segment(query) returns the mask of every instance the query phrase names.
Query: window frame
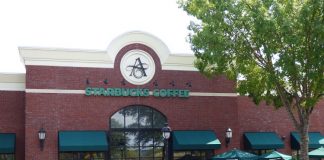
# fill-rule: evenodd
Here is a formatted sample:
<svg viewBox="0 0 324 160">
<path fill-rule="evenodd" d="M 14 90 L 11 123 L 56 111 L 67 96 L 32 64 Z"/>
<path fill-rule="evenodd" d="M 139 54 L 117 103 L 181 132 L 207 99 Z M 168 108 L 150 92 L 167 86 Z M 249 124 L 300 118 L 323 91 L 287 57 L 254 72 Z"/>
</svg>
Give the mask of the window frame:
<svg viewBox="0 0 324 160">
<path fill-rule="evenodd" d="M 75 154 L 77 155 L 81 153 L 103 153 L 104 157 L 102 160 L 108 160 L 108 155 L 107 153 L 109 152 L 101 151 L 76 151 L 70 152 L 71 151 L 67 152 L 59 152 L 59 154 L 58 159 L 61 160 L 61 154 L 73 154 L 73 159 L 71 160 L 83 160 L 78 158 L 76 159 L 74 158 Z"/>
<path fill-rule="evenodd" d="M 177 160 L 183 158 L 185 156 L 190 156 L 196 158 L 198 158 L 200 160 L 205 160 L 210 159 L 213 155 L 213 150 L 180 150 L 178 151 L 173 151 L 172 156 L 174 160 Z M 175 155 L 179 153 L 183 153 L 185 154 L 181 157 Z M 194 154 L 199 153 L 199 155 L 196 155 Z"/>
<path fill-rule="evenodd" d="M 126 141 L 126 133 L 129 132 L 137 132 L 138 135 L 141 139 L 141 133 L 149 132 L 153 133 L 152 135 L 156 133 L 160 133 L 163 126 L 160 124 L 155 122 L 155 115 L 157 114 L 161 117 L 163 118 L 164 123 L 166 123 L 167 119 L 165 115 L 156 109 L 149 106 L 143 105 L 129 105 L 117 111 L 113 114 L 111 116 L 109 120 L 109 140 L 110 144 L 113 144 L 112 141 L 113 136 L 110 136 L 115 132 L 119 132 L 123 134 L 123 139 Z M 109 151 L 113 151 L 112 150 L 111 148 L 121 148 L 121 157 L 119 158 L 114 158 L 110 157 L 112 156 L 111 152 L 110 152 L 109 159 L 113 160 L 118 159 L 133 159 L 134 157 L 130 158 L 126 157 L 126 154 L 127 150 L 125 149 L 132 147 L 137 148 L 138 152 L 138 156 L 134 158 L 148 158 L 159 159 L 159 160 L 163 158 L 164 143 L 160 144 L 161 145 L 156 145 L 156 141 L 157 143 L 155 136 L 152 136 L 152 145 L 150 146 L 141 145 L 141 141 L 137 142 L 137 145 L 133 146 L 127 146 L 126 142 L 125 143 L 117 146 L 109 145 Z M 136 119 L 137 126 L 136 128 L 132 127 L 127 127 L 126 116 L 125 111 L 132 107 L 136 107 L 137 121 Z M 141 126 L 141 122 L 140 121 L 141 117 L 141 113 L 145 113 L 146 112 L 141 112 L 140 113 L 141 109 L 147 109 L 151 110 L 147 113 L 150 113 L 151 120 L 150 125 L 148 128 L 147 125 Z M 123 117 L 123 127 L 121 128 L 117 127 L 117 128 L 112 127 L 112 120 L 114 115 L 119 112 L 120 112 Z M 141 157 L 141 149 L 143 148 L 152 148 L 153 152 L 151 157 Z M 157 157 L 156 156 L 156 150 L 159 150 L 157 149 L 162 149 L 162 155 Z M 162 138 L 162 134 L 161 132 L 161 136 Z M 161 140 L 163 141 L 163 137 Z"/>
</svg>

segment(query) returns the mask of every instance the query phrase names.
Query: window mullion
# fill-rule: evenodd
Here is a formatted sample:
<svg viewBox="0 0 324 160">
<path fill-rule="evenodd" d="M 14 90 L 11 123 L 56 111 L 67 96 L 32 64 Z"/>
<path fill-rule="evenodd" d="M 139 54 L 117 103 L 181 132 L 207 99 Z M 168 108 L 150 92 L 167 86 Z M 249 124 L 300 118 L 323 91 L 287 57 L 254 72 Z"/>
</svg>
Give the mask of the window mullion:
<svg viewBox="0 0 324 160">
<path fill-rule="evenodd" d="M 138 153 L 137 154 L 138 158 L 145 155 L 154 159 L 156 159 L 157 150 L 157 146 L 159 151 L 160 151 L 161 147 L 164 147 L 159 145 L 155 146 L 155 143 L 159 142 L 161 138 L 157 134 L 160 132 L 161 128 L 159 128 L 162 123 L 166 122 L 166 119 L 164 115 L 160 114 L 160 112 L 156 111 L 152 108 L 144 106 L 138 105 L 134 105 L 126 107 L 120 111 L 118 112 L 120 113 L 122 112 L 123 119 L 124 125 L 120 128 L 116 127 L 112 128 L 110 124 L 110 132 L 117 132 L 122 133 L 123 141 L 125 141 L 122 147 L 123 147 L 123 154 L 121 158 L 124 160 L 126 160 L 126 153 L 128 148 L 126 144 L 127 144 L 127 137 L 126 133 L 130 132 L 131 133 L 137 134 L 139 137 L 139 141 L 131 146 L 130 146 L 129 150 L 133 147 L 138 149 Z M 135 113 L 136 115 L 137 116 L 132 118 L 138 118 L 134 121 L 132 120 L 129 122 L 127 121 L 127 117 L 126 113 L 129 109 L 130 113 Z M 134 128 L 128 128 L 127 126 L 127 122 L 129 123 L 137 122 L 136 127 L 133 125 Z M 149 140 L 142 147 L 141 143 L 144 140 Z M 160 120 L 160 122 L 156 122 L 156 126 L 155 124 L 155 120 L 153 119 L 157 116 L 158 117 L 156 121 Z M 150 120 L 148 121 L 143 121 L 143 127 L 140 122 L 141 122 L 142 118 L 144 118 L 144 120 Z M 140 152 L 142 148 L 144 152 Z M 146 153 L 150 154 L 146 155 Z M 146 124 L 151 123 L 148 125 Z M 133 107 L 135 108 L 130 108 Z"/>
</svg>

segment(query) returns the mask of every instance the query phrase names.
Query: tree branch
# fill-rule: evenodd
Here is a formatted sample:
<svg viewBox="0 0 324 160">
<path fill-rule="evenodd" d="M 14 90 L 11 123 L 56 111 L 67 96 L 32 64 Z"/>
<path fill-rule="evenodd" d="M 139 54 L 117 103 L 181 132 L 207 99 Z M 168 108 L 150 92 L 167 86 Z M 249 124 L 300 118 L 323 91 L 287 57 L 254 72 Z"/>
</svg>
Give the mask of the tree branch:
<svg viewBox="0 0 324 160">
<path fill-rule="evenodd" d="M 293 122 L 293 123 L 295 126 L 295 127 L 299 129 L 301 125 L 300 124 L 296 119 L 295 115 L 293 113 L 292 108 L 293 108 L 290 102 L 288 102 L 288 100 L 284 93 L 282 93 L 287 91 L 284 91 L 283 86 L 282 88 L 278 81 L 277 80 L 276 84 L 277 90 L 280 98 L 283 103 L 283 104 L 286 109 L 288 113 L 288 114 Z"/>
</svg>

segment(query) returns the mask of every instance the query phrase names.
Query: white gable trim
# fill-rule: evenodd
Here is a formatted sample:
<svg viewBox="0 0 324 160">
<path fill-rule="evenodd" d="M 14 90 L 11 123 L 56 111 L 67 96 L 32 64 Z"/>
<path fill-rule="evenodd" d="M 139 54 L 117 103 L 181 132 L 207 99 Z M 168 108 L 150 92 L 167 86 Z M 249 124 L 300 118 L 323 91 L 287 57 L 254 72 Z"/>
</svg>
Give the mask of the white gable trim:
<svg viewBox="0 0 324 160">
<path fill-rule="evenodd" d="M 105 68 L 113 68 L 115 59 L 120 49 L 130 44 L 135 43 L 140 43 L 146 45 L 151 48 L 156 52 L 159 57 L 162 66 L 162 70 L 170 70 L 197 71 L 193 64 L 195 59 L 194 55 L 190 54 L 171 54 L 168 48 L 161 40 L 154 36 L 145 32 L 133 31 L 121 35 L 114 39 L 108 46 L 107 50 L 99 51 L 101 50 L 84 50 L 70 49 L 48 48 L 19 47 L 19 52 L 23 62 L 26 65 L 54 66 L 75 67 Z"/>
</svg>

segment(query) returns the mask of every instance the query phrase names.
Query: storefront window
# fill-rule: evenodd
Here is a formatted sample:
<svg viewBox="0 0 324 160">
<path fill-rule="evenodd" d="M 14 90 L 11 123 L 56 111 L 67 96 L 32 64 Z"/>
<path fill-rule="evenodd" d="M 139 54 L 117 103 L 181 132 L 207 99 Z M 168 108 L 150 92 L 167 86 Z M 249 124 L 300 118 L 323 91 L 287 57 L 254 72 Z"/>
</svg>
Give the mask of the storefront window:
<svg viewBox="0 0 324 160">
<path fill-rule="evenodd" d="M 124 124 L 125 120 L 124 122 L 124 117 L 123 113 L 120 113 L 118 112 L 114 114 L 111 118 L 111 127 L 114 128 L 124 128 Z"/>
<path fill-rule="evenodd" d="M 262 149 L 258 150 L 247 150 L 247 151 L 256 155 L 261 155 L 275 151 L 272 149 L 267 149 L 269 150 L 265 149 L 261 150 Z"/>
<path fill-rule="evenodd" d="M 117 112 L 111 117 L 110 122 L 110 156 L 112 160 L 128 160 L 132 159 L 151 160 L 162 160 L 163 150 L 163 138 L 161 133 L 161 129 L 164 125 L 166 123 L 166 119 L 164 115 L 150 107 L 136 105 L 132 105 L 125 108 Z"/>
<path fill-rule="evenodd" d="M 67 152 L 63 153 L 60 153 L 60 160 L 105 160 L 105 153 L 103 152 Z"/>
<path fill-rule="evenodd" d="M 196 160 L 206 160 L 210 159 L 212 155 L 212 151 L 210 150 L 206 150 L 208 151 L 180 151 L 174 152 L 173 156 L 174 158 L 174 160 L 185 160 L 189 159 Z"/>
<path fill-rule="evenodd" d="M 0 154 L 0 160 L 15 160 L 14 155 L 15 154 Z"/>
</svg>

